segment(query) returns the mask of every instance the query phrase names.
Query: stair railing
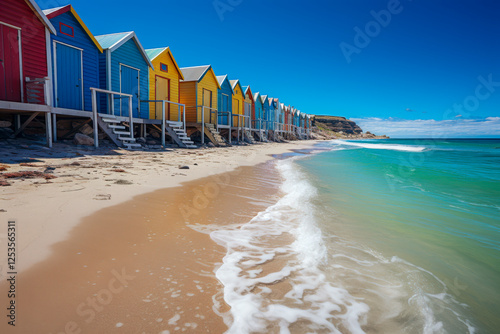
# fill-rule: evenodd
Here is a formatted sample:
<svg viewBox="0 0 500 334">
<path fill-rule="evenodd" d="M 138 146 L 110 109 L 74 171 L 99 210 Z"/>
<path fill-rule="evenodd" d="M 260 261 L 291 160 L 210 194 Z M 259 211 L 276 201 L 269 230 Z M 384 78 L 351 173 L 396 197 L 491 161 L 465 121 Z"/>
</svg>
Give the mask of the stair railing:
<svg viewBox="0 0 500 334">
<path fill-rule="evenodd" d="M 129 120 L 130 138 L 134 139 L 133 126 L 132 99 L 132 95 L 124 93 L 117 92 L 96 88 L 91 87 L 92 107 L 93 119 L 94 145 L 97 149 L 99 145 L 98 142 L 98 123 L 97 92 L 106 94 L 106 96 L 111 96 L 113 100 L 115 94 L 122 98 L 128 98 Z"/>
<path fill-rule="evenodd" d="M 181 123 L 181 112 L 182 114 L 182 121 L 184 132 L 186 132 L 186 119 L 185 121 L 186 113 L 186 108 L 185 104 L 178 103 L 167 100 L 141 100 L 141 102 L 154 103 L 162 103 L 161 124 L 162 124 L 161 129 L 162 127 L 162 146 L 165 147 L 166 141 L 165 136 L 166 138 L 166 105 L 168 104 L 177 105 L 178 107 L 178 116 L 177 121 Z M 156 108 L 155 110 L 155 115 L 156 113 Z M 170 118 L 170 114 L 169 117 L 167 118 Z M 181 111 L 182 108 L 182 113 Z"/>
</svg>

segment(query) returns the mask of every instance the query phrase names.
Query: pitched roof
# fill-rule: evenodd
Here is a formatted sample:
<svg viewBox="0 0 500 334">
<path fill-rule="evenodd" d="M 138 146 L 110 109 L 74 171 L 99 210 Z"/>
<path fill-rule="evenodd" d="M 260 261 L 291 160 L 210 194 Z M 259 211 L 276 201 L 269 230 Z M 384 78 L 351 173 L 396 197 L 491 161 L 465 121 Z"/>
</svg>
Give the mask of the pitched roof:
<svg viewBox="0 0 500 334">
<path fill-rule="evenodd" d="M 43 10 L 44 15 L 45 14 L 48 19 L 51 19 L 67 12 L 71 12 L 71 13 L 81 26 L 88 36 L 93 42 L 102 54 L 103 50 L 101 46 L 94 36 L 87 27 L 71 5 L 67 5 L 65 6 L 59 7 Z"/>
<path fill-rule="evenodd" d="M 267 103 L 266 102 L 268 103 L 268 100 L 267 95 L 261 95 L 261 99 L 263 104 Z"/>
<path fill-rule="evenodd" d="M 128 40 L 133 39 L 141 53 L 144 59 L 148 64 L 152 68 L 154 68 L 149 58 L 134 32 L 130 31 L 131 32 L 126 32 L 109 34 L 96 36 L 95 37 L 104 50 L 110 49 L 111 53 L 127 42 Z"/>
<path fill-rule="evenodd" d="M 204 78 L 207 73 L 211 72 L 213 75 L 218 86 L 218 88 L 221 88 L 219 83 L 215 75 L 211 66 L 212 65 L 204 65 L 202 66 L 186 67 L 179 69 L 182 71 L 184 78 L 183 82 L 199 82 Z"/>
<path fill-rule="evenodd" d="M 25 0 L 28 5 L 39 19 L 49 30 L 52 34 L 57 35 L 56 29 L 54 27 L 50 22 L 46 15 L 45 15 L 36 2 L 37 1 L 31 0 Z"/>
<path fill-rule="evenodd" d="M 233 93 L 236 87 L 236 85 L 239 85 L 241 90 L 242 95 L 244 95 L 244 91 L 241 85 L 241 84 L 238 79 L 234 80 L 230 80 L 230 81 L 233 91 Z"/>
<path fill-rule="evenodd" d="M 222 75 L 220 76 L 216 76 L 218 82 L 221 88 L 225 80 L 226 81 L 227 81 L 229 86 L 231 90 L 231 93 L 234 94 L 234 92 L 231 84 L 228 78 L 228 75 Z"/>
<path fill-rule="evenodd" d="M 203 66 L 187 67 L 181 68 L 181 70 L 184 76 L 184 81 L 200 81 L 209 70 L 212 67 L 209 65 L 205 65 Z"/>
<path fill-rule="evenodd" d="M 168 48 L 169 47 L 163 47 L 165 48 L 161 48 L 147 49 L 145 51 L 146 53 L 150 59 L 151 60 L 153 60 L 155 58 Z"/>
<path fill-rule="evenodd" d="M 147 55 L 151 62 L 158 56 L 166 51 L 170 57 L 176 68 L 176 69 L 180 75 L 180 79 L 183 80 L 184 78 L 183 74 L 178 65 L 174 57 L 173 56 L 169 47 L 162 47 L 164 48 L 146 49 L 145 51 Z"/>
<path fill-rule="evenodd" d="M 259 101 L 262 105 L 262 99 L 260 97 L 260 92 L 256 92 L 255 94 L 254 92 L 254 101 Z"/>
</svg>

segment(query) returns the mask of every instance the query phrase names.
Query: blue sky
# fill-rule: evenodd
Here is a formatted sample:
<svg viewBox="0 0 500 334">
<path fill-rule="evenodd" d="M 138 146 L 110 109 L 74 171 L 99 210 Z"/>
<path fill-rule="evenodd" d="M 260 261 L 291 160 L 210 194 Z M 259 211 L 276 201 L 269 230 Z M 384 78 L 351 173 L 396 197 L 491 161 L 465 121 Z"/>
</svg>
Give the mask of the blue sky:
<svg viewBox="0 0 500 334">
<path fill-rule="evenodd" d="M 451 137 L 468 136 L 498 136 L 499 123 L 486 119 L 500 116 L 500 25 L 498 21 L 500 3 L 493 0 L 400 0 L 381 1 L 375 0 L 329 0 L 313 1 L 277 0 L 145 0 L 141 1 L 115 0 L 98 1 L 90 0 L 36 0 L 43 9 L 71 3 L 95 35 L 134 30 L 145 48 L 170 46 L 180 66 L 212 65 L 217 75 L 227 74 L 233 79 L 240 79 L 244 85 L 250 84 L 253 90 L 275 97 L 307 113 L 343 116 L 356 120 L 364 130 L 399 137 L 412 136 L 409 126 L 421 136 L 432 136 L 429 123 L 446 128 Z M 476 125 L 464 127 L 457 124 Z"/>
</svg>

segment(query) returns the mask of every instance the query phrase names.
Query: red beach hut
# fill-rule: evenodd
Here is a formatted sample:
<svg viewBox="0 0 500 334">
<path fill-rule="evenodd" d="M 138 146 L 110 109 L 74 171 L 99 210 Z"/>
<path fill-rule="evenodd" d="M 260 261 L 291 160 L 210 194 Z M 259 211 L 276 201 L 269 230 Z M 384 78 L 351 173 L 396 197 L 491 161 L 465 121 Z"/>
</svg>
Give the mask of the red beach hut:
<svg viewBox="0 0 500 334">
<path fill-rule="evenodd" d="M 49 76 L 49 68 L 47 58 L 50 38 L 50 34 L 56 34 L 56 31 L 34 0 L 2 0 L 0 7 L 0 101 L 23 102 L 42 104 L 47 104 L 45 97 L 51 97 L 46 90 L 50 88 L 50 84 L 44 83 L 43 79 Z M 29 84 L 38 78 L 39 87 L 33 87 Z"/>
</svg>

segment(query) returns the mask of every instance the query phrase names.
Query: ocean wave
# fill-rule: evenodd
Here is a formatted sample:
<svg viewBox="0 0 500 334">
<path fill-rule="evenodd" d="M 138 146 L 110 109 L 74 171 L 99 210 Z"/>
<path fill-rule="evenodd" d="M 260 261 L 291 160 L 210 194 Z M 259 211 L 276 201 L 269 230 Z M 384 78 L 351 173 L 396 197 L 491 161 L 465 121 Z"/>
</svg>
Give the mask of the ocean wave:
<svg viewBox="0 0 500 334">
<path fill-rule="evenodd" d="M 421 152 L 427 150 L 427 147 L 421 146 L 404 145 L 396 144 L 376 144 L 357 142 L 348 141 L 340 140 L 333 140 L 332 143 L 341 145 L 352 146 L 369 149 L 395 150 L 396 151 L 417 152 Z"/>
<path fill-rule="evenodd" d="M 225 315 L 229 329 L 226 333 L 236 333 L 271 332 L 289 333 L 292 327 L 294 331 L 305 332 L 320 332 L 339 333 L 347 331 L 351 333 L 364 333 L 362 327 L 366 322 L 366 315 L 369 309 L 366 304 L 352 297 L 347 290 L 331 284 L 319 268 L 326 263 L 327 254 L 321 231 L 315 224 L 311 201 L 317 191 L 303 176 L 290 160 L 278 161 L 278 168 L 285 179 L 281 189 L 287 194 L 275 204 L 259 214 L 248 223 L 237 229 L 223 229 L 211 232 L 212 239 L 227 249 L 223 262 L 215 274 L 224 286 L 224 300 L 232 308 Z"/>
</svg>

